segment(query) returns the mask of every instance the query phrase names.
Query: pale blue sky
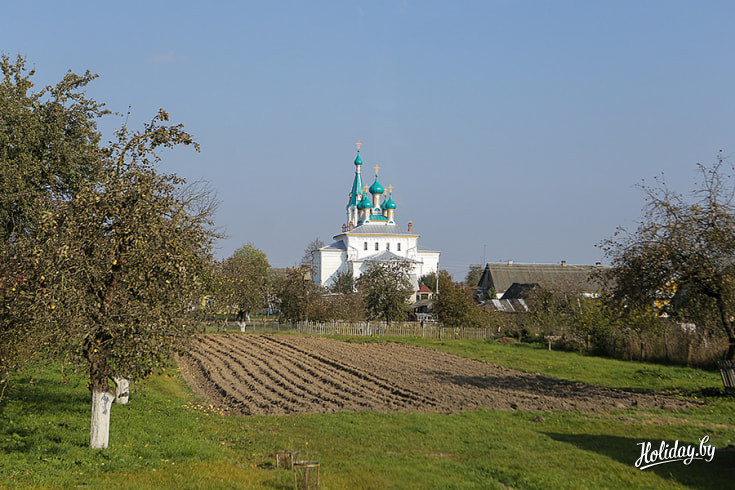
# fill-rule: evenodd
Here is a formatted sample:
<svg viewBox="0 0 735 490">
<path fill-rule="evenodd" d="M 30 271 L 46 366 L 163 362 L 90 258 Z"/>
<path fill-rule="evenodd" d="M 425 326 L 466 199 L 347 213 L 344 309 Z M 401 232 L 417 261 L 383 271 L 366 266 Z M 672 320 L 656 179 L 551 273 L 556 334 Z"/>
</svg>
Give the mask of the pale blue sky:
<svg viewBox="0 0 735 490">
<path fill-rule="evenodd" d="M 0 17 L 0 51 L 11 56 L 22 53 L 37 70 L 39 83 L 56 82 L 67 69 L 100 73 L 88 92 L 120 113 L 132 105 L 130 124 L 139 127 L 162 106 L 197 137 L 203 152 L 177 151 L 167 154 L 163 167 L 191 179 L 206 178 L 218 191 L 222 202 L 217 220 L 230 237 L 218 244 L 217 256 L 227 256 L 246 241 L 264 250 L 275 267 L 296 264 L 308 242 L 318 236 L 327 243 L 340 231 L 354 170 L 355 142 L 360 139 L 368 184 L 375 164 L 381 165 L 380 182 L 393 185 L 400 226 L 412 220 L 424 246 L 442 251 L 441 266 L 462 280 L 469 264 L 490 261 L 593 263 L 603 258 L 594 244 L 611 235 L 618 225 L 632 226 L 640 213 L 642 195 L 633 185 L 663 172 L 674 188 L 691 189 L 697 161 L 712 162 L 720 148 L 735 159 L 735 62 L 735 2 L 656 1 L 487 1 L 471 2 L 363 2 L 14 2 L 4 5 Z M 107 136 L 123 119 L 111 117 L 102 126 Z"/>
</svg>

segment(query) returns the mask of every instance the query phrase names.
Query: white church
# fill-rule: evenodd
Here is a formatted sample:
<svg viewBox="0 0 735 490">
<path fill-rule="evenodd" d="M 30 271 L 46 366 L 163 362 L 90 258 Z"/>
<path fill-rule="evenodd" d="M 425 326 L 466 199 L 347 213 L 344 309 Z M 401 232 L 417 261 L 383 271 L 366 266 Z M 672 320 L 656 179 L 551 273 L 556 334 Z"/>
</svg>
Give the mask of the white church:
<svg viewBox="0 0 735 490">
<path fill-rule="evenodd" d="M 416 292 L 418 288 L 418 280 L 421 276 L 438 271 L 440 251 L 422 249 L 418 244 L 419 235 L 413 231 L 412 222 L 408 221 L 407 230 L 401 230 L 396 221 L 397 206 L 392 197 L 392 185 L 387 195 L 378 178 L 379 167 L 375 165 L 375 182 L 369 187 L 363 185 L 361 169 L 363 164 L 360 154 L 360 142 L 358 142 L 354 179 L 346 208 L 347 212 L 347 223 L 342 225 L 342 233 L 333 237 L 334 242 L 312 253 L 312 277 L 315 283 L 321 286 L 330 286 L 338 274 L 348 272 L 356 279 L 374 262 L 406 261 L 411 264 L 410 278 Z"/>
</svg>

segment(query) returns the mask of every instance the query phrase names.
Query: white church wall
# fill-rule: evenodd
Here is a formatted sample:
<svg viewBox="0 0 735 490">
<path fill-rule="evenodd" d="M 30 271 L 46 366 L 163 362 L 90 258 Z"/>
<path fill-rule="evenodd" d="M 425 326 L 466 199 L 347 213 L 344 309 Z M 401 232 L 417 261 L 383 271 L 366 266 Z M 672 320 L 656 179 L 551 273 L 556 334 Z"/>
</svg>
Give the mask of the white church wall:
<svg viewBox="0 0 735 490">
<path fill-rule="evenodd" d="M 421 262 L 421 276 L 431 273 L 436 273 L 439 267 L 439 261 L 440 253 L 435 251 L 419 251 L 417 254 L 416 259 Z"/>
<path fill-rule="evenodd" d="M 315 276 L 317 279 L 319 285 L 327 287 L 333 282 L 336 275 L 347 261 L 347 254 L 343 251 L 319 251 L 314 254 L 315 260 Z"/>
<path fill-rule="evenodd" d="M 416 249 L 416 237 L 407 237 L 399 235 L 397 236 L 356 236 L 348 237 L 349 246 L 354 248 L 357 252 L 356 260 L 361 260 L 365 258 L 387 250 L 401 257 L 408 257 L 410 252 Z"/>
</svg>

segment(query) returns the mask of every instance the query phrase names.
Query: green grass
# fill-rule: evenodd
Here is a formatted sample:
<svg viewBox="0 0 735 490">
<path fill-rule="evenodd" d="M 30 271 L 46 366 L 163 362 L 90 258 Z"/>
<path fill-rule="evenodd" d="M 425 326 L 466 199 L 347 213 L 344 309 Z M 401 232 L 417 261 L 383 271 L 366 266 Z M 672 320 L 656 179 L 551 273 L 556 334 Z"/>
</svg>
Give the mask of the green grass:
<svg viewBox="0 0 735 490">
<path fill-rule="evenodd" d="M 267 417 L 226 416 L 195 399 L 174 369 L 135 385 L 128 406 L 113 405 L 110 449 L 99 451 L 88 449 L 89 396 L 83 376 L 70 375 L 65 385 L 56 367 L 37 367 L 16 377 L 0 405 L 0 487 L 73 487 L 78 485 L 153 488 L 291 488 L 291 473 L 273 468 L 272 452 L 288 448 L 302 451 L 301 456 L 321 462 L 322 488 L 669 488 L 673 487 L 726 488 L 735 478 L 735 449 L 724 447 L 735 443 L 735 397 L 697 395 L 705 405 L 678 413 L 634 409 L 610 413 L 552 412 L 537 420 L 538 413 L 477 410 L 452 415 L 409 413 L 380 414 L 370 412 Z M 559 377 L 641 390 L 682 389 L 686 392 L 717 385 L 718 375 L 703 371 L 616 361 L 515 345 L 502 345 L 478 341 L 418 341 L 411 341 L 498 364 Z M 639 442 L 664 440 L 696 445 L 705 434 L 718 449 L 713 462 L 669 463 L 643 471 L 634 468 Z"/>
</svg>

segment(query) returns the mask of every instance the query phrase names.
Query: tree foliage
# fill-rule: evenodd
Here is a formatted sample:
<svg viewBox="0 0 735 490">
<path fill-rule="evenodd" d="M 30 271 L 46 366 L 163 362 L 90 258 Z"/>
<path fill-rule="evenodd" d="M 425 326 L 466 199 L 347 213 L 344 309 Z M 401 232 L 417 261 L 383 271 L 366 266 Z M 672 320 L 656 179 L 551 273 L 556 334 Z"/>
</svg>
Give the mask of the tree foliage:
<svg viewBox="0 0 735 490">
<path fill-rule="evenodd" d="M 697 321 L 700 327 L 716 327 L 727 335 L 730 343 L 727 358 L 735 360 L 735 216 L 733 169 L 720 155 L 713 166 L 698 165 L 701 179 L 691 194 L 686 195 L 670 190 L 662 180 L 651 186 L 641 186 L 647 198 L 643 216 L 634 232 L 619 229 L 615 236 L 603 242 L 602 246 L 613 265 L 609 275 L 613 296 L 621 305 L 651 306 L 658 303 L 662 311 L 678 318 Z"/>
<path fill-rule="evenodd" d="M 312 268 L 313 252 L 325 246 L 325 244 L 318 236 L 308 244 L 304 251 L 304 255 L 303 255 L 299 265 L 306 268 Z"/>
<path fill-rule="evenodd" d="M 184 321 L 184 313 L 197 303 L 199 274 L 204 270 L 213 233 L 210 226 L 213 206 L 208 193 L 185 187 L 182 178 L 156 173 L 149 156 L 143 157 L 158 146 L 190 141 L 179 127 L 163 127 L 168 115 L 161 112 L 144 132 L 128 134 L 121 130 L 118 144 L 109 150 L 112 158 L 106 160 L 96 179 L 84 182 L 70 200 L 45 200 L 41 218 L 30 237 L 15 241 L 11 263 L 16 263 L 22 280 L 14 282 L 13 294 L 5 298 L 9 319 L 16 323 L 33 324 L 37 333 L 45 333 L 53 344 L 88 361 L 91 367 L 91 385 L 109 391 L 109 379 L 117 375 L 138 377 L 145 376 L 185 339 L 192 327 Z"/>
<path fill-rule="evenodd" d="M 317 286 L 309 279 L 307 270 L 300 267 L 288 268 L 284 277 L 279 278 L 278 282 L 274 287 L 278 299 L 278 303 L 281 313 L 281 319 L 287 322 L 296 322 L 314 319 L 313 312 L 315 302 L 319 296 L 319 292 Z"/>
<path fill-rule="evenodd" d="M 33 243 L 32 237 L 45 214 L 45 203 L 68 200 L 90 176 L 98 175 L 104 153 L 98 144 L 100 139 L 95 120 L 108 112 L 101 105 L 85 97 L 83 88 L 96 77 L 88 72 L 81 76 L 69 73 L 57 84 L 36 90 L 33 81 L 35 71 L 26 69 L 26 61 L 20 56 L 14 60 L 2 55 L 0 62 L 2 77 L 0 84 L 0 384 L 4 390 L 9 374 L 43 351 L 49 344 L 39 335 L 33 321 L 16 321 L 15 318 L 30 312 L 22 305 L 17 305 L 15 310 L 11 309 L 11 303 L 26 285 L 35 261 L 28 251 L 22 249 L 21 244 Z"/>
<path fill-rule="evenodd" d="M 436 315 L 438 320 L 447 326 L 454 327 L 478 327 L 487 326 L 490 322 L 491 313 L 483 310 L 477 306 L 475 302 L 472 298 L 471 290 L 465 286 L 448 280 L 442 287 L 434 303 L 433 310 Z"/>
<path fill-rule="evenodd" d="M 280 306 L 282 320 L 287 322 L 310 321 L 322 322 L 326 321 L 339 320 L 354 322 L 362 320 L 366 317 L 366 313 L 363 295 L 352 290 L 351 281 L 345 281 L 343 285 L 328 289 L 317 286 L 309 278 L 309 272 L 307 268 L 293 268 L 288 270 L 285 276 L 281 278 L 275 288 Z"/>
<path fill-rule="evenodd" d="M 388 322 L 403 320 L 408 314 L 407 302 L 413 291 L 409 276 L 411 267 L 410 263 L 402 261 L 373 263 L 368 268 L 357 280 L 357 289 L 364 296 L 366 309 L 370 318 L 382 319 Z"/>
<path fill-rule="evenodd" d="M 439 277 L 437 285 L 437 273 L 433 272 L 426 274 L 420 277 L 418 282 L 425 285 L 435 293 L 439 292 L 440 293 L 445 287 L 449 287 L 453 282 L 451 275 L 445 270 L 439 270 Z"/>
<path fill-rule="evenodd" d="M 532 323 L 541 327 L 542 330 L 552 327 L 561 327 L 565 330 L 573 326 L 577 314 L 580 308 L 580 298 L 579 294 L 575 292 L 555 291 L 540 287 L 536 285 L 529 290 L 525 295 L 525 300 L 531 312 L 532 319 Z"/>
<path fill-rule="evenodd" d="M 336 293 L 347 294 L 353 294 L 355 287 L 355 280 L 351 272 L 347 271 L 341 271 L 336 274 L 334 279 L 332 283 L 329 287 L 330 292 Z"/>
<path fill-rule="evenodd" d="M 470 287 L 477 287 L 483 272 L 482 266 L 478 264 L 470 264 L 469 269 L 464 281 L 464 284 Z"/>
<path fill-rule="evenodd" d="M 217 302 L 226 313 L 235 313 L 238 319 L 244 319 L 246 315 L 261 309 L 266 305 L 270 282 L 270 265 L 265 253 L 248 243 L 237 249 L 231 257 L 225 260 L 221 267 L 218 288 Z"/>
<path fill-rule="evenodd" d="M 161 110 L 141 131 L 132 131 L 124 126 L 116 133 L 116 141 L 106 148 L 97 147 L 99 138 L 91 133 L 98 105 L 71 91 L 68 99 L 94 109 L 75 111 L 73 128 L 83 127 L 82 136 L 74 139 L 78 146 L 68 145 L 61 134 L 47 144 L 64 148 L 60 155 L 49 149 L 49 158 L 60 165 L 79 156 L 79 164 L 68 184 L 55 188 L 56 173 L 47 173 L 18 201 L 7 199 L 12 216 L 2 241 L 0 304 L 1 339 L 42 346 L 48 354 L 57 354 L 84 362 L 89 368 L 91 389 L 93 393 L 107 393 L 115 397 L 109 381 L 114 378 L 141 378 L 170 357 L 171 352 L 184 347 L 193 328 L 186 315 L 198 302 L 202 275 L 207 267 L 211 242 L 215 236 L 211 221 L 216 203 L 207 186 L 187 184 L 176 175 L 159 173 L 155 168 L 159 149 L 182 145 L 198 146 L 181 125 L 169 125 L 167 113 Z M 87 79 L 69 75 L 65 79 L 71 88 L 82 87 Z M 11 126 L 5 130 L 23 132 L 23 126 Z M 20 165 L 24 159 L 17 155 L 12 163 Z M 63 91 L 50 91 L 59 98 Z M 15 80 L 25 80 L 16 71 Z M 8 154 L 6 142 L 1 152 Z M 95 407 L 93 402 L 93 433 Z"/>
<path fill-rule="evenodd" d="M 0 243 L 6 245 L 15 234 L 26 231 L 37 217 L 37 204 L 39 199 L 68 199 L 90 175 L 95 175 L 100 167 L 103 150 L 99 146 L 100 137 L 96 124 L 97 119 L 108 112 L 103 106 L 84 96 L 83 88 L 97 76 L 87 72 L 83 75 L 68 73 L 55 85 L 35 90 L 32 78 L 36 71 L 26 69 L 26 62 L 20 55 L 15 61 L 3 55 L 0 62 L 3 77 L 0 83 Z"/>
</svg>

